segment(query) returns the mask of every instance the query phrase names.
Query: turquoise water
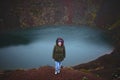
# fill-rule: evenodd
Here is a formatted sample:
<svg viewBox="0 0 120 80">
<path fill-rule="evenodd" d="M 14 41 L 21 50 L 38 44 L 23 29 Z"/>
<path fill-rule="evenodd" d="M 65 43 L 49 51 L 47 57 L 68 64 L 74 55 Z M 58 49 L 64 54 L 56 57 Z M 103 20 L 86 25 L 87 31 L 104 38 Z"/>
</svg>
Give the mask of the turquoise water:
<svg viewBox="0 0 120 80">
<path fill-rule="evenodd" d="M 83 63 L 88 62 L 97 58 L 105 54 L 110 54 L 108 53 L 112 52 L 113 48 L 108 42 L 109 39 L 106 39 L 107 35 L 105 35 L 104 31 L 102 31 L 99 29 L 82 26 L 43 26 L 45 27 L 38 28 L 34 28 L 23 30 L 19 30 L 12 32 L 8 32 L 0 35 L 0 70 L 13 69 L 23 68 L 25 69 L 34 68 L 38 68 L 38 67 L 47 65 L 54 66 L 54 61 L 52 58 L 52 53 L 55 42 L 57 37 L 61 37 L 64 39 L 65 43 L 66 53 L 66 57 L 64 61 L 63 62 L 63 66 L 72 66 Z"/>
</svg>

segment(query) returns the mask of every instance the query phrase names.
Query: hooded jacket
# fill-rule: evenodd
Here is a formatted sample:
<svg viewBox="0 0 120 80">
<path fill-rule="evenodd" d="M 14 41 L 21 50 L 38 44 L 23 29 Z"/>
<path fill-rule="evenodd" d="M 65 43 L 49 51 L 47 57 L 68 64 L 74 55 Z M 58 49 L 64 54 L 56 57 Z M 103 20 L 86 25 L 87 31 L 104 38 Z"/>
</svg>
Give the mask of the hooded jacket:
<svg viewBox="0 0 120 80">
<path fill-rule="evenodd" d="M 65 57 L 65 49 L 64 45 L 60 46 L 56 45 L 54 46 L 53 55 L 53 59 L 56 61 L 63 61 Z"/>
</svg>

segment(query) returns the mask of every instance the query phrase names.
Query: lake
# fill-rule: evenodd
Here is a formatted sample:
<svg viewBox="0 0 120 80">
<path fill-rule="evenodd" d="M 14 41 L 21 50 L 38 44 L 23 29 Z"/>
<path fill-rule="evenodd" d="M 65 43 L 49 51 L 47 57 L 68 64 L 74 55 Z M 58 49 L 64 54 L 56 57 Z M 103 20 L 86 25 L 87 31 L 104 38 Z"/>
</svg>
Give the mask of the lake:
<svg viewBox="0 0 120 80">
<path fill-rule="evenodd" d="M 25 69 L 35 68 L 39 68 L 40 66 L 51 65 L 49 66 L 54 66 L 54 61 L 52 58 L 53 47 L 54 47 L 57 37 L 61 37 L 64 39 L 66 51 L 66 57 L 64 61 L 63 62 L 63 66 L 73 66 L 78 64 L 85 63 L 98 58 L 99 57 L 105 54 L 108 54 L 112 52 L 113 51 L 113 47 L 112 46 L 109 42 L 108 36 L 102 30 L 85 26 L 65 26 L 61 25 L 63 26 L 45 26 L 41 27 L 33 28 L 22 30 L 18 30 L 10 32 L 2 33 L 0 35 L 0 70 L 10 70 L 22 68 Z"/>
</svg>

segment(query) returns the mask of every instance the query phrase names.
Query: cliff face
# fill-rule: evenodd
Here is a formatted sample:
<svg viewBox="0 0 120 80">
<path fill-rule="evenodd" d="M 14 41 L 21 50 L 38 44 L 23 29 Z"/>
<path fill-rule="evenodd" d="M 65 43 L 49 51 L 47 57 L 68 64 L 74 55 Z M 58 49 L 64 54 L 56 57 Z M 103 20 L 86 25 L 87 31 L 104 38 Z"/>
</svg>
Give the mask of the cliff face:
<svg viewBox="0 0 120 80">
<path fill-rule="evenodd" d="M 105 0 L 103 4 L 101 6 L 97 14 L 96 21 L 97 26 L 101 26 L 102 28 L 111 29 L 117 27 L 119 25 L 120 27 L 120 7 L 119 3 L 120 1 L 118 0 L 112 1 L 114 0 Z"/>
<path fill-rule="evenodd" d="M 120 10 L 119 1 L 120 0 L 114 0 L 116 1 L 110 0 L 72 0 L 34 0 L 1 0 L 0 3 L 0 28 L 3 29 L 20 27 L 23 28 L 34 26 L 44 25 L 45 24 L 51 25 L 56 24 L 56 25 L 63 24 L 68 24 L 87 25 L 92 25 L 92 26 L 96 25 L 100 27 L 109 29 L 114 28 L 114 27 L 119 25 L 120 23 L 120 13 L 119 8 Z M 112 27 L 110 26 L 113 25 Z M 114 25 L 115 24 L 117 25 Z"/>
<path fill-rule="evenodd" d="M 27 28 L 25 27 L 37 26 L 46 24 L 50 25 L 53 24 L 59 25 L 60 24 L 70 24 L 91 25 L 95 25 L 95 20 L 98 12 L 100 8 L 103 1 L 104 0 L 95 1 L 97 0 L 16 0 L 18 1 L 14 0 L 8 1 L 10 0 L 4 1 L 2 0 L 1 3 L 1 10 L 0 10 L 2 13 L 0 16 L 0 25 L 3 29 L 5 27 L 7 28 L 14 27 L 12 28 L 16 27 Z"/>
<path fill-rule="evenodd" d="M 64 24 L 85 25 L 89 25 L 93 26 L 96 25 L 105 29 L 110 29 L 115 27 L 119 25 L 120 23 L 120 13 L 119 8 L 120 10 L 119 1 L 120 0 L 114 0 L 116 1 L 110 0 L 72 0 L 34 0 L 1 0 L 0 3 L 0 28 L 3 29 L 9 29 L 18 27 L 23 28 L 34 26 L 38 26 L 48 24 L 46 25 L 57 24 L 55 25 Z M 112 28 L 111 26 L 112 24 Z"/>
</svg>

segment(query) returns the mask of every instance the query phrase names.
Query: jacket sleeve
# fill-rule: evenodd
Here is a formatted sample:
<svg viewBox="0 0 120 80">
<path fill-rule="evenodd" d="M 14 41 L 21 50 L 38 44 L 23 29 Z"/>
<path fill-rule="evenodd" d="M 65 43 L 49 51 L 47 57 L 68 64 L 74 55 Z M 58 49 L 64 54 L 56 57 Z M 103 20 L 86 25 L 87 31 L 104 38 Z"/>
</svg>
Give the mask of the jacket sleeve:
<svg viewBox="0 0 120 80">
<path fill-rule="evenodd" d="M 53 52 L 52 58 L 54 59 L 55 57 L 55 51 L 56 47 L 54 45 Z"/>
<path fill-rule="evenodd" d="M 66 56 L 65 46 L 63 46 L 63 55 L 64 53 L 63 57 L 65 58 Z"/>
</svg>

